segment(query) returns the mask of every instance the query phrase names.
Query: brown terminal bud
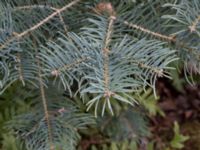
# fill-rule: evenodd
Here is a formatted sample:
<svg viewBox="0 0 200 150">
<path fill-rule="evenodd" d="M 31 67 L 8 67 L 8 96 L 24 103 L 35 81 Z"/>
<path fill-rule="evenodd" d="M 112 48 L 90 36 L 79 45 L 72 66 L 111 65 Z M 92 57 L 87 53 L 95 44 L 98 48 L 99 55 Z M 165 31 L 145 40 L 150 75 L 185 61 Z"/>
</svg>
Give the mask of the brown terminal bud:
<svg viewBox="0 0 200 150">
<path fill-rule="evenodd" d="M 115 12 L 111 3 L 109 2 L 102 2 L 98 4 L 97 4 L 94 10 L 96 13 L 101 14 L 106 13 L 110 15 L 111 17 L 111 15 L 115 15 Z"/>
<path fill-rule="evenodd" d="M 54 70 L 51 72 L 51 76 L 52 75 L 57 77 L 59 75 L 59 71 L 58 70 Z"/>
</svg>

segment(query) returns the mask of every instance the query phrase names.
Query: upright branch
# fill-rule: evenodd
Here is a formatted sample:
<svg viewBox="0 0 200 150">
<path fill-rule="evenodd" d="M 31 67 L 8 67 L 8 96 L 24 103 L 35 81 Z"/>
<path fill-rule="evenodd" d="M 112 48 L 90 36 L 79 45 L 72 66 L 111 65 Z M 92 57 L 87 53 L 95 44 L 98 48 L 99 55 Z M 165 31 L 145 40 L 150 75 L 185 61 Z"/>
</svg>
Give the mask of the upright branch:
<svg viewBox="0 0 200 150">
<path fill-rule="evenodd" d="M 67 9 L 71 7 L 81 1 L 82 0 L 75 0 L 70 3 L 59 9 L 58 9 L 54 12 L 48 16 L 44 19 L 40 21 L 40 22 L 26 30 L 21 33 L 18 34 L 8 40 L 3 44 L 0 47 L 0 49 L 2 49 L 11 42 L 15 40 L 17 38 L 19 39 L 25 36 L 31 32 L 37 29 L 42 26 L 42 25 L 46 23 L 51 19 L 57 15 L 58 15 Z"/>
<path fill-rule="evenodd" d="M 49 114 L 48 111 L 47 100 L 45 95 L 45 91 L 42 79 L 42 71 L 40 61 L 38 58 L 38 51 L 36 49 L 36 56 L 37 58 L 36 58 L 38 69 L 38 74 L 39 82 L 40 92 L 42 100 L 44 111 L 45 116 L 45 120 L 47 124 L 48 130 L 47 128 L 48 132 L 48 138 L 50 149 L 50 150 L 54 150 L 54 147 L 52 143 L 53 143 L 52 131 L 51 127 Z"/>
<path fill-rule="evenodd" d="M 107 13 L 109 16 L 109 21 L 107 30 L 106 35 L 104 40 L 103 53 L 104 71 L 103 75 L 104 79 L 104 84 L 105 88 L 104 97 L 108 98 L 107 99 L 115 93 L 112 93 L 109 89 L 110 76 L 109 71 L 109 52 L 110 54 L 109 45 L 111 40 L 111 36 L 113 28 L 114 20 L 116 19 L 114 15 L 115 13 L 111 4 L 112 3 L 101 3 L 97 5 L 96 10 L 99 13 Z"/>
</svg>

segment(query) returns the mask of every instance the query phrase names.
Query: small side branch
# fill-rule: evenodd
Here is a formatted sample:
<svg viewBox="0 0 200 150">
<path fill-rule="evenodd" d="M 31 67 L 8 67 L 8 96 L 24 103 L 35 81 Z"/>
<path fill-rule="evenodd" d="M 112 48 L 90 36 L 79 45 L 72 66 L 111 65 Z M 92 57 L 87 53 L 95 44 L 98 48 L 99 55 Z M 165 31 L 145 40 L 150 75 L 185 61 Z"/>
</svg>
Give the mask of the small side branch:
<svg viewBox="0 0 200 150">
<path fill-rule="evenodd" d="M 155 73 L 158 77 L 162 77 L 165 76 L 164 71 L 165 70 L 155 67 L 149 66 L 143 63 L 137 63 L 140 68 L 148 69 Z"/>
<path fill-rule="evenodd" d="M 19 74 L 19 78 L 23 85 L 24 87 L 25 85 L 25 83 L 24 79 L 22 66 L 21 57 L 20 53 L 18 53 L 16 59 L 16 60 L 18 64 L 18 69 L 17 67 Z"/>
<path fill-rule="evenodd" d="M 70 69 L 75 66 L 80 64 L 85 61 L 89 59 L 86 57 L 85 58 L 79 59 L 70 64 L 67 64 L 59 68 L 52 70 L 51 75 L 56 76 L 57 76 L 63 71 L 69 70 Z"/>
<path fill-rule="evenodd" d="M 150 30 L 135 24 L 131 23 L 130 23 L 127 21 L 123 21 L 124 24 L 130 27 L 141 31 L 150 35 L 157 37 L 157 38 L 165 40 L 170 42 L 174 42 L 175 40 L 173 36 L 168 36 L 155 32 L 154 32 Z"/>
<path fill-rule="evenodd" d="M 75 0 L 73 1 L 67 5 L 63 7 L 60 9 L 59 9 L 44 19 L 34 26 L 23 32 L 18 35 L 18 38 L 22 37 L 29 33 L 38 28 L 47 22 L 54 17 L 67 9 L 71 7 L 80 1 L 81 0 Z"/>
<path fill-rule="evenodd" d="M 200 21 L 200 15 L 195 19 L 194 23 L 193 21 L 191 26 L 189 26 L 189 28 L 191 32 L 195 32 L 196 30 L 196 28 L 198 24 Z"/>
<path fill-rule="evenodd" d="M 44 5 L 26 5 L 28 6 L 22 6 L 16 7 L 15 6 L 14 11 L 26 10 L 35 9 L 51 9 L 55 11 L 58 9 L 55 8 L 50 6 Z"/>
<path fill-rule="evenodd" d="M 191 52 L 195 54 L 196 55 L 198 60 L 200 59 L 200 55 L 194 51 L 198 50 L 197 49 L 188 47 L 185 43 L 182 42 L 177 40 L 175 36 L 170 36 L 164 35 L 156 32 L 150 31 L 152 30 L 147 29 L 135 24 L 131 23 L 127 22 L 129 21 L 124 21 L 120 20 L 119 21 L 132 28 L 135 29 L 139 30 L 147 34 L 154 36 L 155 38 L 160 39 L 164 41 L 168 41 L 167 42 L 176 44 L 177 47 L 186 49 L 189 53 Z M 196 26 L 200 20 L 200 15 L 196 20 L 191 27 L 192 28 L 194 28 L 195 27 L 196 29 Z M 119 18 L 114 17 L 117 19 Z"/>
<path fill-rule="evenodd" d="M 11 38 L 4 43 L 4 44 L 0 46 L 0 50 L 1 49 L 3 48 L 11 42 L 15 40 L 17 38 L 19 39 L 25 36 L 31 32 L 37 29 L 41 26 L 46 23 L 51 19 L 57 15 L 58 15 L 67 9 L 73 6 L 82 0 L 75 0 L 70 3 L 59 9 L 58 9 L 50 15 L 48 16 L 44 19 L 35 25 L 21 33 L 18 34 L 12 38 Z"/>
<path fill-rule="evenodd" d="M 164 77 L 162 76 L 169 77 L 164 74 L 164 70 L 159 68 L 150 66 L 145 64 L 145 63 L 135 60 L 131 60 L 131 62 L 137 64 L 138 66 L 139 67 L 145 69 L 147 69 L 154 73 L 159 77 Z"/>
<path fill-rule="evenodd" d="M 56 12 L 57 11 L 60 9 L 51 6 L 43 5 L 29 5 L 27 6 L 22 6 L 14 8 L 14 11 L 24 10 L 29 9 L 27 10 L 34 9 L 50 9 Z M 68 32 L 66 24 L 65 25 L 64 20 L 61 13 L 59 11 L 58 15 L 61 22 L 63 26 L 65 32 L 67 33 Z"/>
</svg>

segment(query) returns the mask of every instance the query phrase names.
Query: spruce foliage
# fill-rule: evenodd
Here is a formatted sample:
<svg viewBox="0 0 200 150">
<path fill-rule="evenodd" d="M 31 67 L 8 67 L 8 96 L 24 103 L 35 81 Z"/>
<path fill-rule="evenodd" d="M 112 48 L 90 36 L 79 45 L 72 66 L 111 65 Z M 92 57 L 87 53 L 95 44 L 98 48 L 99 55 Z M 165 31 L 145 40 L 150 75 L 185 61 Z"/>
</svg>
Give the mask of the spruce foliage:
<svg viewBox="0 0 200 150">
<path fill-rule="evenodd" d="M 142 126 L 135 125 L 135 131 L 142 131 L 137 135 L 142 136 L 143 131 L 142 127 L 146 128 L 143 118 L 129 109 L 120 115 L 119 110 L 128 109 L 130 105 L 133 110 L 140 102 L 133 94 L 141 94 L 141 89 L 146 91 L 149 87 L 153 89 L 154 96 L 157 96 L 155 86 L 157 78 L 165 77 L 170 78 L 169 69 L 175 69 L 168 64 L 179 60 L 184 63 L 185 74 L 200 74 L 200 52 L 199 48 L 200 24 L 200 2 L 197 0 L 152 0 L 136 1 L 110 0 L 105 1 L 97 0 L 47 0 L 43 1 L 37 0 L 2 0 L 0 3 L 0 93 L 2 94 L 12 85 L 19 81 L 25 87 L 33 86 L 38 93 L 38 97 L 32 99 L 36 103 L 29 112 L 18 116 L 7 123 L 6 127 L 14 132 L 16 136 L 23 140 L 27 150 L 33 150 L 76 149 L 77 142 L 80 139 L 79 130 L 85 129 L 89 125 L 94 124 L 95 120 L 93 116 L 85 111 L 94 112 L 95 117 L 114 115 L 119 115 L 117 122 L 121 130 L 121 125 L 128 128 L 126 133 L 123 129 L 119 134 L 126 134 L 121 136 L 129 138 L 135 133 L 129 132 L 129 127 L 121 121 L 124 117 L 132 123 L 135 120 L 129 116 L 130 113 L 137 118 L 141 117 L 138 122 L 144 125 Z M 76 97 L 82 101 L 87 108 L 82 111 L 78 104 Z M 62 93 L 67 93 L 64 97 Z"/>
</svg>

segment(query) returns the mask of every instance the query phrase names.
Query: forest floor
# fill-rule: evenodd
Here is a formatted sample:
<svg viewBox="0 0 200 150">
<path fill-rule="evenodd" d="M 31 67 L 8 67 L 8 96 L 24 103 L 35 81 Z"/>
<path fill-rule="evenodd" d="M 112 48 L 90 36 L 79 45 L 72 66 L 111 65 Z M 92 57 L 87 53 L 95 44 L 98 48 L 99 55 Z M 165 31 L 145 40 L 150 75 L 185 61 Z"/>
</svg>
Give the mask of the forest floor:
<svg viewBox="0 0 200 150">
<path fill-rule="evenodd" d="M 158 95 L 160 95 L 160 99 L 158 104 L 160 107 L 164 112 L 166 116 L 164 117 L 159 116 L 151 117 L 151 130 L 153 134 L 153 139 L 156 140 L 157 145 L 157 149 L 162 150 L 162 147 L 165 147 L 167 142 L 172 138 L 173 134 L 173 125 L 174 121 L 178 121 L 181 131 L 181 133 L 190 137 L 188 141 L 186 142 L 184 147 L 183 150 L 200 150 L 200 84 L 198 85 L 193 86 L 186 84 L 188 85 L 183 86 L 183 89 L 179 90 L 175 89 L 171 82 L 169 80 L 163 79 L 157 83 Z"/>
</svg>

